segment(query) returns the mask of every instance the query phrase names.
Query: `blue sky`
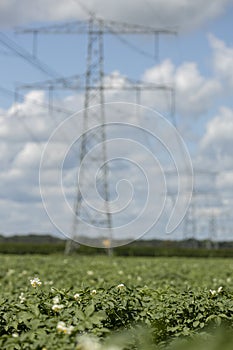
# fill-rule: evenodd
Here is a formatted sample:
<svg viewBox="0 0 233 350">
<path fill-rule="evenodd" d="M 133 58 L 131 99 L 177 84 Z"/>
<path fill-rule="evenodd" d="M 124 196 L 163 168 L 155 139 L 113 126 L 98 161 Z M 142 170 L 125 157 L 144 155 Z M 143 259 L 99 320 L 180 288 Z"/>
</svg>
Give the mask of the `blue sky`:
<svg viewBox="0 0 233 350">
<path fill-rule="evenodd" d="M 221 235 L 220 222 L 226 215 L 229 229 L 224 238 L 230 239 L 230 230 L 231 218 L 229 218 L 233 203 L 230 195 L 233 183 L 233 163 L 231 154 L 233 125 L 232 89 L 233 85 L 233 1 L 219 0 L 193 3 L 177 0 L 172 3 L 158 0 L 112 1 L 112 8 L 104 1 L 89 0 L 85 2 L 86 6 L 105 20 L 114 20 L 153 26 L 157 28 L 172 26 L 178 28 L 178 36 L 161 36 L 160 41 L 159 60 L 144 56 L 126 46 L 114 36 L 106 36 L 104 41 L 105 53 L 105 72 L 107 76 L 113 72 L 121 84 L 125 84 L 125 77 L 156 83 L 176 83 L 176 116 L 178 129 L 189 149 L 195 169 L 214 170 L 218 172 L 211 189 L 212 193 L 221 193 L 218 203 L 207 204 L 202 195 L 196 202 L 202 207 L 200 225 L 200 238 L 208 234 L 208 221 L 212 214 L 219 223 L 218 234 Z M 51 132 L 67 115 L 47 115 L 48 111 L 38 105 L 46 103 L 47 96 L 32 90 L 23 93 L 29 97 L 21 100 L 18 107 L 14 105 L 14 96 L 7 96 L 0 91 L 1 131 L 1 161 L 3 165 L 1 173 L 0 207 L 9 209 L 10 215 L 6 217 L 6 209 L 2 209 L 0 231 L 6 234 L 32 232 L 30 231 L 58 233 L 48 220 L 42 205 L 38 188 L 38 169 L 42 149 Z M 32 48 L 32 39 L 30 35 L 15 34 L 14 29 L 19 26 L 34 27 L 78 19 L 85 20 L 87 16 L 79 5 L 79 1 L 53 1 L 36 0 L 33 5 L 29 0 L 23 0 L 20 7 L 18 2 L 11 0 L 0 5 L 0 19 L 1 31 L 19 45 L 31 52 Z M 63 77 L 84 73 L 86 68 L 87 37 L 80 35 L 40 35 L 38 39 L 38 58 Z M 23 59 L 14 55 L 0 42 L 1 86 L 13 92 L 17 84 L 32 83 L 49 79 L 48 75 L 42 73 Z M 83 97 L 81 93 L 71 92 L 59 93 L 54 96 L 56 105 L 75 111 L 80 110 L 83 106 Z M 146 93 L 141 100 L 143 105 L 157 109 L 169 118 L 167 99 L 162 93 L 156 97 Z M 130 36 L 126 38 L 141 50 L 154 55 L 153 39 Z M 111 95 L 106 96 L 107 101 L 133 101 L 132 95 Z M 205 187 L 205 180 L 197 175 L 199 188 Z M 151 231 L 150 235 L 164 237 L 163 233 Z M 30 99 L 38 101 L 34 106 L 30 106 Z M 183 232 L 181 227 L 176 237 L 181 237 Z"/>
</svg>

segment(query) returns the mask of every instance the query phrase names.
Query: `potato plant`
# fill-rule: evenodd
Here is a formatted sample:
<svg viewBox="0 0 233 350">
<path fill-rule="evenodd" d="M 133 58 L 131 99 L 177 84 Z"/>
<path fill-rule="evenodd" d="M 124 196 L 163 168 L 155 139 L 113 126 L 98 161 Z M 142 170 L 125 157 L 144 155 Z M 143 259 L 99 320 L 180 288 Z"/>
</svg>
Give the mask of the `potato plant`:
<svg viewBox="0 0 233 350">
<path fill-rule="evenodd" d="M 229 259 L 147 258 L 118 258 L 102 256 L 94 257 L 65 257 L 61 255 L 45 256 L 31 256 L 1 255 L 0 260 L 1 265 L 0 282 L 0 349 L 46 350 L 65 349 L 87 350 L 174 349 L 193 349 L 197 341 L 199 348 L 207 349 L 206 340 L 218 349 L 223 349 L 233 342 L 231 335 L 233 324 L 233 261 Z"/>
</svg>

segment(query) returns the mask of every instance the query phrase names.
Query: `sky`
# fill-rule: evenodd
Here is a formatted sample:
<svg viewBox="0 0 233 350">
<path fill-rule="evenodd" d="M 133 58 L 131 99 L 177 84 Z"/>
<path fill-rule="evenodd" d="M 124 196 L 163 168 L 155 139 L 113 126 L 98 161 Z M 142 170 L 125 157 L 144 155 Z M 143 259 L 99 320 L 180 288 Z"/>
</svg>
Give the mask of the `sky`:
<svg viewBox="0 0 233 350">
<path fill-rule="evenodd" d="M 107 135 L 109 139 L 109 158 L 115 156 L 118 160 L 109 162 L 111 176 L 110 189 L 114 209 L 119 211 L 114 220 L 114 225 L 124 227 L 119 234 L 123 239 L 126 231 L 130 241 L 137 238 L 147 231 L 146 238 L 172 239 L 195 236 L 196 238 L 233 239 L 232 225 L 233 193 L 233 101 L 232 97 L 233 81 L 233 0 L 192 1 L 184 0 L 121 0 L 108 2 L 104 0 L 86 0 L 84 6 L 79 0 L 21 0 L 3 0 L 0 4 L 0 69 L 1 73 L 0 94 L 0 155 L 1 161 L 0 180 L 0 233 L 7 235 L 33 232 L 54 234 L 64 237 L 64 233 L 69 236 L 73 220 L 68 208 L 73 206 L 79 149 L 77 143 L 71 144 L 74 129 L 80 134 L 84 103 L 84 91 L 56 91 L 53 96 L 54 108 L 48 108 L 48 93 L 37 89 L 33 84 L 61 77 L 81 75 L 83 81 L 86 68 L 87 46 L 87 35 L 73 34 L 51 35 L 39 34 L 37 40 L 37 55 L 34 59 L 32 35 L 19 33 L 19 28 L 35 28 L 62 24 L 77 20 L 87 21 L 89 11 L 105 21 L 112 20 L 130 25 L 135 24 L 178 31 L 176 35 L 160 35 L 159 40 L 159 50 L 155 50 L 157 42 L 153 36 L 143 35 L 104 35 L 104 84 L 118 88 L 105 92 L 105 101 L 109 103 L 106 115 L 107 120 L 122 123 L 126 121 L 134 126 L 129 127 L 107 128 Z M 191 185 L 189 163 L 184 143 L 190 155 L 194 172 L 194 194 L 186 217 L 172 234 L 166 233 L 166 226 L 171 215 L 178 184 L 175 173 L 176 166 L 181 166 L 180 181 L 181 202 L 176 215 L 176 223 L 182 219 L 188 205 Z M 171 97 L 169 91 L 142 91 L 140 103 L 145 106 L 135 110 L 136 93 L 122 90 L 125 86 L 132 86 L 129 80 L 140 80 L 147 84 L 157 84 L 175 87 L 175 114 L 171 114 Z M 58 140 L 50 139 L 53 147 L 44 149 L 51 135 L 56 130 L 60 131 Z M 43 188 L 39 187 L 39 171 L 42 157 L 44 168 L 41 176 Z M 60 175 L 67 201 L 62 199 L 59 187 Z M 58 174 L 62 154 L 64 158 L 62 175 Z M 100 158 L 95 155 L 95 165 L 101 166 Z M 167 190 L 163 208 L 160 192 L 164 195 Z M 87 194 L 90 187 L 88 178 L 85 182 Z M 28 90 L 19 88 L 26 84 L 32 85 Z M 150 229 L 149 224 L 157 220 L 157 224 Z M 176 144 L 180 136 L 184 142 Z M 103 235 L 98 230 L 94 230 L 96 235 Z M 171 124 L 175 124 L 179 137 Z M 95 106 L 89 114 L 95 114 Z M 75 118 L 67 119 L 76 112 Z M 163 150 L 164 145 L 172 152 Z M 114 136 L 116 143 L 110 143 Z M 88 200 L 93 201 L 92 193 Z M 94 98 L 93 105 L 99 101 Z M 137 145 L 141 146 L 136 153 Z M 18 93 L 16 100 L 16 86 Z"/>
</svg>

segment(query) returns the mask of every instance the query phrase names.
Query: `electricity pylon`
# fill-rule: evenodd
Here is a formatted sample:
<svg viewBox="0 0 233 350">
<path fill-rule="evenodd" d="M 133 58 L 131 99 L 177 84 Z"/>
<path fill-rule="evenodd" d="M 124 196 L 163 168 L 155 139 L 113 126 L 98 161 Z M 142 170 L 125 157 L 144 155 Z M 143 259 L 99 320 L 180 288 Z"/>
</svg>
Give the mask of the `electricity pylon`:
<svg viewBox="0 0 233 350">
<path fill-rule="evenodd" d="M 197 227 L 196 208 L 196 192 L 194 188 L 191 202 L 185 217 L 184 220 L 183 233 L 184 239 L 196 239 L 197 233 Z"/>
<path fill-rule="evenodd" d="M 106 246 L 110 251 L 112 244 L 112 217 L 109 206 L 110 193 L 109 186 L 109 170 L 107 162 L 106 135 L 105 119 L 104 90 L 109 89 L 104 84 L 104 34 L 110 34 L 118 36 L 131 34 L 142 35 L 152 35 L 157 38 L 160 34 L 176 34 L 176 31 L 168 29 L 157 29 L 145 26 L 123 23 L 112 21 L 107 21 L 91 16 L 87 22 L 79 21 L 45 27 L 18 29 L 17 32 L 26 33 L 32 33 L 36 41 L 39 33 L 50 34 L 83 34 L 88 33 L 88 42 L 87 65 L 84 85 L 78 81 L 75 88 L 80 89 L 84 87 L 85 91 L 84 109 L 82 121 L 82 132 L 80 152 L 80 160 L 79 164 L 81 164 L 92 145 L 101 145 L 98 154 L 92 161 L 98 170 L 98 189 L 104 201 L 104 207 L 100 213 L 90 209 L 84 201 L 81 189 L 88 187 L 89 181 L 90 164 L 86 164 L 79 175 L 77 182 L 76 195 L 74 207 L 75 218 L 72 226 L 71 239 L 67 242 L 65 251 L 68 255 L 72 248 L 73 242 L 78 235 L 85 234 L 80 227 L 83 221 L 95 225 L 109 229 L 109 237 L 103 237 L 103 242 L 108 242 Z M 51 93 L 56 87 L 65 89 L 74 88 L 72 84 L 73 79 L 65 79 L 63 78 L 39 84 L 33 86 L 37 88 L 48 88 Z M 147 84 L 136 82 L 133 86 L 132 82 L 126 89 L 137 91 L 137 97 L 142 89 L 152 90 L 159 89 L 171 91 L 173 96 L 173 88 L 165 85 Z M 89 121 L 95 119 L 100 127 L 90 134 L 87 131 L 89 127 Z M 99 105 L 98 113 L 89 107 Z M 34 41 L 34 53 L 37 51 Z M 173 109 L 175 103 L 171 103 Z"/>
</svg>

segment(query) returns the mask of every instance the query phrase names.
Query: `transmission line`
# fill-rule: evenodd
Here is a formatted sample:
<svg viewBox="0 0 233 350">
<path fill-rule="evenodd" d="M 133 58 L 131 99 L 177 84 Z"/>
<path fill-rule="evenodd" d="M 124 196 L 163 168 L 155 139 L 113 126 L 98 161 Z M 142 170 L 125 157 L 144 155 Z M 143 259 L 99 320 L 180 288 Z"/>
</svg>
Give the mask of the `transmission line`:
<svg viewBox="0 0 233 350">
<path fill-rule="evenodd" d="M 24 59 L 24 60 L 32 65 L 38 69 L 45 74 L 50 76 L 54 78 L 60 77 L 60 75 L 55 71 L 51 69 L 48 65 L 44 63 L 40 60 L 36 58 L 32 55 L 25 49 L 19 45 L 17 44 L 5 34 L 1 32 L 0 33 L 0 43 L 4 46 L 6 47 L 16 55 Z"/>
</svg>

